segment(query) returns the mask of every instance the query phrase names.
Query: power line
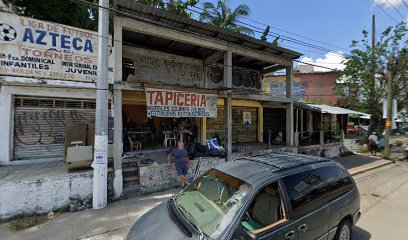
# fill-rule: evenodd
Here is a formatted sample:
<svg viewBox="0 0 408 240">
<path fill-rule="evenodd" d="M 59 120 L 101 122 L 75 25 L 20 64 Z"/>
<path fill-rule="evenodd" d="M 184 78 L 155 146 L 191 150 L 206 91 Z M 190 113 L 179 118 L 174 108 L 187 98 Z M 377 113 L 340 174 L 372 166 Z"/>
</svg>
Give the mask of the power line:
<svg viewBox="0 0 408 240">
<path fill-rule="evenodd" d="M 265 26 L 266 27 L 268 26 L 273 29 L 283 32 L 299 37 L 312 41 L 323 44 L 329 46 L 347 51 L 349 50 L 345 48 L 331 44 L 318 40 L 302 35 L 285 30 L 277 27 L 271 26 L 267 24 L 254 20 L 244 16 L 241 16 L 241 18 L 245 19 L 250 22 Z M 202 5 L 203 5 L 200 1 L 199 3 Z M 198 8 L 199 7 L 193 6 L 194 7 Z"/>
<path fill-rule="evenodd" d="M 382 12 L 386 15 L 396 23 L 398 24 L 398 21 L 387 12 L 382 6 L 382 5 L 376 3 L 375 0 L 370 0 L 372 1 L 374 5 L 378 6 Z"/>
<path fill-rule="evenodd" d="M 388 0 L 385 1 L 389 4 L 390 4 L 391 7 L 401 16 L 404 21 L 405 19 L 405 18 L 403 14 L 397 9 L 399 8 L 397 8 Z"/>
<path fill-rule="evenodd" d="M 401 0 L 406 8 L 408 9 L 408 2 L 407 4 L 406 0 Z"/>
<path fill-rule="evenodd" d="M 331 52 L 340 55 L 344 55 L 339 53 L 339 51 L 337 51 L 319 46 L 314 44 L 310 43 L 280 34 L 278 33 L 270 32 L 266 35 L 274 37 L 280 37 L 280 39 L 297 44 L 315 49 L 326 52 Z M 252 28 L 251 30 L 260 34 L 263 34 L 263 29 L 241 21 L 236 21 L 239 23 L 247 26 L 248 29 L 248 27 Z M 196 13 L 200 14 L 203 13 L 192 9 L 188 9 Z M 193 7 L 203 11 L 205 11 L 205 9 L 195 6 L 193 6 Z M 246 26 L 239 25 L 237 26 L 244 27 Z"/>
<path fill-rule="evenodd" d="M 209 36 L 202 35 L 188 30 L 177 28 L 178 27 L 169 26 L 166 24 L 152 20 L 144 18 L 139 16 L 115 9 L 109 8 L 111 7 L 105 8 L 94 3 L 83 1 L 85 0 L 71 0 L 71 1 L 90 7 L 94 7 L 103 8 L 106 10 L 113 12 L 139 20 L 152 23 L 173 29 L 180 31 L 191 33 L 197 35 L 203 36 L 208 38 Z M 337 69 L 335 69 L 327 67 L 300 61 L 301 60 L 296 60 L 286 57 L 280 56 L 281 58 L 301 63 L 308 65 L 324 68 L 333 71 L 337 71 Z M 113 40 L 115 41 L 120 42 L 126 43 L 125 42 L 117 40 Z M 214 39 L 218 41 L 220 40 L 218 39 Z M 241 46 L 242 47 L 246 48 L 247 47 Z"/>
</svg>

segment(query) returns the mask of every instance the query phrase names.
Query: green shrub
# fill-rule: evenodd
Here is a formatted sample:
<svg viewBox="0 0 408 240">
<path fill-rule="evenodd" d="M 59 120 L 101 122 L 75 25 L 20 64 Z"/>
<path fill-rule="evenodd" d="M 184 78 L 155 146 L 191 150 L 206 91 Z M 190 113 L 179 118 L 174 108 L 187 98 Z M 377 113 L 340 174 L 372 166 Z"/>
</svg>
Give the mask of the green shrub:
<svg viewBox="0 0 408 240">
<path fill-rule="evenodd" d="M 383 159 L 390 160 L 394 161 L 395 160 L 391 155 L 390 153 L 387 153 L 383 151 L 381 152 L 381 156 Z"/>
<path fill-rule="evenodd" d="M 359 153 L 368 153 L 369 151 L 368 147 L 365 147 L 356 151 Z"/>
</svg>

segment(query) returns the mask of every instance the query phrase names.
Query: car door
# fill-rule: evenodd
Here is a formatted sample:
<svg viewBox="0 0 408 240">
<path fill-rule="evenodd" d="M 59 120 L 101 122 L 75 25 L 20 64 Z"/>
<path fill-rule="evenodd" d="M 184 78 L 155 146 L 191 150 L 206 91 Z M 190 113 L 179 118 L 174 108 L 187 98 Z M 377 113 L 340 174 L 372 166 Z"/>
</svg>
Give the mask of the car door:
<svg viewBox="0 0 408 240">
<path fill-rule="evenodd" d="M 327 239 L 327 234 L 329 226 L 330 216 L 330 209 L 329 205 L 325 203 L 324 192 L 324 183 L 320 178 L 319 174 L 316 170 L 311 169 L 284 177 L 282 181 L 290 203 L 291 211 L 291 217 L 293 218 L 297 239 L 302 240 Z"/>
<path fill-rule="evenodd" d="M 267 185 L 275 185 L 278 189 L 280 201 L 280 205 L 281 215 L 277 222 L 266 227 L 257 231 L 251 232 L 246 229 L 241 225 L 237 228 L 233 235 L 231 239 L 236 240 L 246 240 L 250 239 L 265 240 L 297 240 L 297 236 L 296 227 L 295 223 L 288 218 L 288 206 L 286 196 L 282 189 L 280 180 L 279 182 L 276 181 Z M 251 206 L 256 199 L 256 196 L 249 205 Z M 256 194 L 257 196 L 260 191 Z"/>
</svg>

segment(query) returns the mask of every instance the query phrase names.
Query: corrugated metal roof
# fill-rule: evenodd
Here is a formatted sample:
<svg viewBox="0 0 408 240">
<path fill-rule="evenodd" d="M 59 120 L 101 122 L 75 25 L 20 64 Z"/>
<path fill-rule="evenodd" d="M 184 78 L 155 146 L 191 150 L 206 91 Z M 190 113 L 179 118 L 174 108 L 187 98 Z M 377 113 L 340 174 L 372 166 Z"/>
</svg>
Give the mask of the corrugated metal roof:
<svg viewBox="0 0 408 240">
<path fill-rule="evenodd" d="M 165 25 L 167 27 L 181 31 L 185 31 L 221 40 L 233 44 L 237 44 L 254 50 L 261 51 L 288 59 L 298 59 L 302 54 L 292 50 L 273 45 L 270 43 L 263 41 L 223 28 L 218 27 L 179 15 L 173 14 L 166 11 L 148 6 L 128 0 L 117 0 L 116 3 L 117 15 L 127 16 L 131 18 L 136 17 L 141 21 L 151 22 L 152 21 Z M 169 44 L 167 39 L 156 37 L 149 37 L 149 44 L 152 48 L 156 47 L 164 50 L 168 49 L 170 51 L 178 51 L 183 48 L 184 43 L 177 43 L 178 49 L 170 49 L 176 46 Z M 190 50 L 180 53 L 186 55 L 190 54 L 194 57 L 203 59 L 215 52 L 213 49 L 198 48 L 193 52 Z M 137 45 L 145 43 L 146 39 L 144 36 L 126 33 L 128 31 L 124 31 L 124 41 Z M 256 64 L 250 67 L 259 69 L 272 64 L 268 63 L 256 62 Z M 247 64 L 244 60 L 240 59 L 236 64 L 239 65 L 243 65 Z"/>
<path fill-rule="evenodd" d="M 299 102 L 294 102 L 295 107 L 309 110 L 338 115 L 344 115 L 344 114 L 357 116 L 361 118 L 370 119 L 372 115 L 365 113 L 356 111 L 339 107 L 335 107 L 321 104 L 310 104 Z"/>
<path fill-rule="evenodd" d="M 294 106 L 298 108 L 307 109 L 305 110 L 319 111 L 320 113 L 321 109 L 320 108 L 312 106 L 309 104 L 304 103 L 300 102 L 294 102 Z"/>
<path fill-rule="evenodd" d="M 360 112 L 348 109 L 337 107 L 330 106 L 326 105 L 308 104 L 309 105 L 316 108 L 319 108 L 322 113 L 327 113 L 339 115 L 344 114 L 360 116 L 364 117 L 371 116 L 370 114 Z"/>
</svg>

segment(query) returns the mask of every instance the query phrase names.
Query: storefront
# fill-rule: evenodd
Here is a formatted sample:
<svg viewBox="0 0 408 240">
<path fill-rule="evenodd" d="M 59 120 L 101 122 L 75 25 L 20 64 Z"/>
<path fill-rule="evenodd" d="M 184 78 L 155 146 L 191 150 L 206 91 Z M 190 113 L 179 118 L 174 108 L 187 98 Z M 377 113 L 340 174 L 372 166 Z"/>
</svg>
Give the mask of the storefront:
<svg viewBox="0 0 408 240">
<path fill-rule="evenodd" d="M 263 112 L 263 108 L 261 103 L 254 101 L 232 100 L 232 143 L 235 144 L 244 143 L 263 142 L 263 126 L 262 128 L 263 121 L 262 116 Z M 223 100 L 218 100 L 218 114 L 216 118 L 208 119 L 206 121 L 206 138 L 210 139 L 215 138 L 219 138 L 221 143 L 225 142 L 224 141 L 224 104 Z"/>
<path fill-rule="evenodd" d="M 74 124 L 94 124 L 95 118 L 95 100 L 77 99 L 50 98 L 22 96 L 15 96 L 13 105 L 14 107 L 14 115 L 13 160 L 30 160 L 51 158 L 62 159 L 64 155 L 64 142 L 67 126 Z"/>
<path fill-rule="evenodd" d="M 177 141 L 182 141 L 186 143 L 206 143 L 202 141 L 203 133 L 202 135 L 203 123 L 205 118 L 211 119 L 217 116 L 217 94 L 194 92 L 190 90 L 179 91 L 162 89 L 145 89 L 145 91 L 123 91 L 122 109 L 123 129 L 123 140 L 124 152 L 151 150 L 160 149 L 167 149 L 176 145 Z"/>
</svg>

